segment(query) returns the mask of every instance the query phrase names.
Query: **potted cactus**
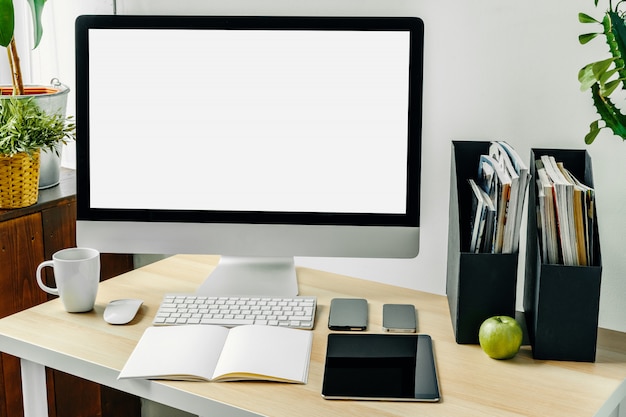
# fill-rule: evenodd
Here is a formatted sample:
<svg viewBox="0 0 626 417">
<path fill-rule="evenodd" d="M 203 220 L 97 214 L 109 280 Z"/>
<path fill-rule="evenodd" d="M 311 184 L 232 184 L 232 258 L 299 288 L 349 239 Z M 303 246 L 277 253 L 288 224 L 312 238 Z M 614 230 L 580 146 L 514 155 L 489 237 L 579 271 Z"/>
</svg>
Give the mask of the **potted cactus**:
<svg viewBox="0 0 626 417">
<path fill-rule="evenodd" d="M 614 135 L 626 140 L 626 117 L 619 108 L 623 108 L 624 92 L 626 88 L 626 6 L 622 0 L 614 2 L 609 0 L 609 6 L 600 20 L 584 13 L 579 13 L 579 22 L 586 24 L 592 24 L 596 26 L 597 30 L 579 35 L 579 42 L 583 45 L 598 37 L 603 38 L 608 46 L 609 53 L 607 58 L 588 64 L 579 71 L 578 78 L 581 84 L 581 91 L 590 90 L 594 105 L 600 118 L 591 123 L 589 132 L 585 137 L 585 143 L 591 144 L 602 129 L 610 129 Z M 598 0 L 594 0 L 594 5 L 598 7 Z"/>
<path fill-rule="evenodd" d="M 12 85 L 0 86 L 0 114 L 2 115 L 0 135 L 0 157 L 13 159 L 13 163 L 21 152 L 14 152 L 23 147 L 30 160 L 38 159 L 35 154 L 40 155 L 37 170 L 39 178 L 37 184 L 40 189 L 58 184 L 61 160 L 60 155 L 61 145 L 66 141 L 74 138 L 74 124 L 64 116 L 69 89 L 54 79 L 50 86 L 24 85 L 20 63 L 14 36 L 15 21 L 13 0 L 0 0 L 0 45 L 5 47 L 11 72 Z M 34 47 L 38 46 L 43 34 L 41 16 L 46 0 L 27 0 L 33 17 Z M 36 123 L 21 123 L 25 114 L 33 115 L 37 111 Z M 0 174 L 7 178 L 9 165 L 15 167 L 15 164 L 5 161 L 3 170 Z M 0 176 L 0 192 L 4 195 L 10 191 Z M 50 123 L 62 133 L 50 131 Z M 32 135 L 50 135 L 50 137 L 33 138 Z M 35 152 L 31 146 L 37 146 L 40 152 Z M 17 126 L 25 130 L 17 132 Z M 44 115 L 50 116 L 46 121 Z M 43 129 L 40 124 L 48 126 Z"/>
</svg>

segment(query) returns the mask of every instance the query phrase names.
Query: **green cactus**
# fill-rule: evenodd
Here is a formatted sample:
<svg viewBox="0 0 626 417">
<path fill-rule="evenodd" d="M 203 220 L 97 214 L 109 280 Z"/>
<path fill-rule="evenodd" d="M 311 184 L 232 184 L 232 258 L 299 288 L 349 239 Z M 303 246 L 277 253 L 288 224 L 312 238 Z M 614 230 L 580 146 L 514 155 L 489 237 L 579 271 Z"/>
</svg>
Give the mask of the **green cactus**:
<svg viewBox="0 0 626 417">
<path fill-rule="evenodd" d="M 626 13 L 621 11 L 620 7 L 626 0 L 621 0 L 613 7 L 612 0 L 601 22 L 584 13 L 579 13 L 579 22 L 587 24 L 597 24 L 602 28 L 602 32 L 587 33 L 579 36 L 579 42 L 584 45 L 598 36 L 604 36 L 609 47 L 611 58 L 589 64 L 584 67 L 579 71 L 578 78 L 581 84 L 581 91 L 591 90 L 594 105 L 600 116 L 598 120 L 591 123 L 589 132 L 585 137 L 585 143 L 591 144 L 602 129 L 607 128 L 626 141 L 626 117 L 611 98 L 617 92 L 621 84 L 621 91 L 626 90 L 626 66 L 624 60 L 626 56 Z M 599 0 L 594 0 L 596 8 Z"/>
</svg>

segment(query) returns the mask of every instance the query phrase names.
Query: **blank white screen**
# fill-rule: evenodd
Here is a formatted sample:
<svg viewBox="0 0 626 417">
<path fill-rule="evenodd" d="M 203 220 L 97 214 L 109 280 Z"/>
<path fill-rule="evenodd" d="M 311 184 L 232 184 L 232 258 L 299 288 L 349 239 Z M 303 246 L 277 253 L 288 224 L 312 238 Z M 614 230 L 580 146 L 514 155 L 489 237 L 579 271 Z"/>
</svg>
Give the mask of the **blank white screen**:
<svg viewBox="0 0 626 417">
<path fill-rule="evenodd" d="M 406 210 L 408 110 L 409 33 L 388 31 L 136 30 L 89 30 L 90 182 L 92 208 L 202 210 L 405 214 Z"/>
</svg>

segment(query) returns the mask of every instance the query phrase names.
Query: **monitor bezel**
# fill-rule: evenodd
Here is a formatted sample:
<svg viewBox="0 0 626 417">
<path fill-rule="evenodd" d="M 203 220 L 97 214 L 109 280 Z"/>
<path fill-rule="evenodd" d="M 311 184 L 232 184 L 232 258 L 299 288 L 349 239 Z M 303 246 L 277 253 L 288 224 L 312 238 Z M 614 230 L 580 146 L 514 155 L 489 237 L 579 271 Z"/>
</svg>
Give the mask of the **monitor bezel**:
<svg viewBox="0 0 626 417">
<path fill-rule="evenodd" d="M 139 16 L 92 15 L 79 17 L 76 22 L 76 120 L 78 141 L 77 152 L 77 220 L 95 221 L 244 224 L 268 224 L 350 226 L 386 226 L 419 227 L 421 157 L 423 67 L 423 56 L 424 32 L 422 19 L 411 17 L 303 17 L 225 16 Z M 90 29 L 138 29 L 142 28 L 212 30 L 210 29 L 271 30 L 366 30 L 405 31 L 410 32 L 409 109 L 407 168 L 407 193 L 406 214 L 291 212 L 227 211 L 102 209 L 90 207 L 89 143 L 89 33 Z"/>
</svg>

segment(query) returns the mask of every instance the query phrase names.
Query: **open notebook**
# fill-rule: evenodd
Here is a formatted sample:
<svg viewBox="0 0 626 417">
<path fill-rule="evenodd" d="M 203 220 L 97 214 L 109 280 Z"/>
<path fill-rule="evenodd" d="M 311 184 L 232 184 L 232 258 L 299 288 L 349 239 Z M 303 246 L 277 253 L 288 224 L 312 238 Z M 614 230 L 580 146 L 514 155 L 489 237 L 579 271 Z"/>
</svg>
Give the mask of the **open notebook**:
<svg viewBox="0 0 626 417">
<path fill-rule="evenodd" d="M 264 380 L 297 383 L 307 383 L 312 340 L 312 335 L 310 331 L 272 326 L 240 326 L 229 329 L 221 326 L 199 325 L 185 325 L 181 326 L 149 327 L 144 333 L 128 359 L 118 378 L 134 378 L 205 381 Z"/>
</svg>

